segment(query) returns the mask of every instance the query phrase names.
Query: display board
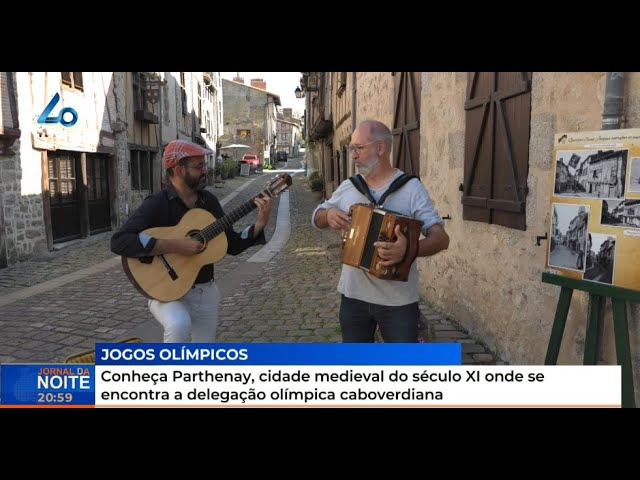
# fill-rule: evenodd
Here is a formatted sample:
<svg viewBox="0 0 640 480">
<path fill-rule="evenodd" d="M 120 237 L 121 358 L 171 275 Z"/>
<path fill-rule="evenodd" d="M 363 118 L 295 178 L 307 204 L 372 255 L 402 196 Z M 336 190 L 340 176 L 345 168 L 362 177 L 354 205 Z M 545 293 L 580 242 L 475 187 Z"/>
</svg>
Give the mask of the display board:
<svg viewBox="0 0 640 480">
<path fill-rule="evenodd" d="M 549 217 L 548 246 L 546 258 L 546 269 L 551 273 L 640 291 L 640 129 L 622 129 L 616 130 L 556 134 L 554 144 Z"/>
</svg>

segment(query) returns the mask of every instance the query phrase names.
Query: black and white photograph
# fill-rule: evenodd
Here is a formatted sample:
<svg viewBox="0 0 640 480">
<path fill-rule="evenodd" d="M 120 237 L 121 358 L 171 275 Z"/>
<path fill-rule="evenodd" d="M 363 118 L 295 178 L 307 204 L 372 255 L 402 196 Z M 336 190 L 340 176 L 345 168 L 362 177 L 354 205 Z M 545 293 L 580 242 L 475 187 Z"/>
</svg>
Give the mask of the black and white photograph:
<svg viewBox="0 0 640 480">
<path fill-rule="evenodd" d="M 590 207 L 587 205 L 552 203 L 552 221 L 549 245 L 549 266 L 584 272 L 588 221 Z"/>
<path fill-rule="evenodd" d="M 587 236 L 587 254 L 585 271 L 583 277 L 584 280 L 590 280 L 612 285 L 613 281 L 613 277 L 615 257 L 616 239 L 614 235 L 589 232 Z"/>
<path fill-rule="evenodd" d="M 624 198 L 625 192 L 628 152 L 627 148 L 617 150 L 585 150 L 563 151 L 557 151 L 554 190 L 554 195 L 560 197 L 599 198 Z"/>
<path fill-rule="evenodd" d="M 600 224 L 609 226 L 631 228 L 640 228 L 640 199 L 626 199 L 622 200 L 602 200 L 601 217 Z"/>
<path fill-rule="evenodd" d="M 631 159 L 630 171 L 629 192 L 640 193 L 640 157 L 635 157 Z"/>
</svg>

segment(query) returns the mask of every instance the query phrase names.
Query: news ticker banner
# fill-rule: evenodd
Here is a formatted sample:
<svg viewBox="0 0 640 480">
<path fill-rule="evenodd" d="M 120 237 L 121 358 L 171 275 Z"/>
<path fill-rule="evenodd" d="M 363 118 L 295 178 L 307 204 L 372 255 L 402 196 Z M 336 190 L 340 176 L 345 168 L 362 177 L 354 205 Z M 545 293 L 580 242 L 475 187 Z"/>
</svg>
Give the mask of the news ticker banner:
<svg viewBox="0 0 640 480">
<path fill-rule="evenodd" d="M 0 403 L 5 406 L 65 406 L 128 407 L 181 406 L 185 407 L 226 406 L 277 407 L 286 406 L 343 407 L 378 406 L 449 407 L 453 406 L 486 407 L 500 406 L 621 407 L 621 371 L 619 366 L 481 366 L 461 365 L 461 344 L 383 344 L 125 344 L 96 344 L 96 364 L 9 364 L 1 366 Z"/>
</svg>

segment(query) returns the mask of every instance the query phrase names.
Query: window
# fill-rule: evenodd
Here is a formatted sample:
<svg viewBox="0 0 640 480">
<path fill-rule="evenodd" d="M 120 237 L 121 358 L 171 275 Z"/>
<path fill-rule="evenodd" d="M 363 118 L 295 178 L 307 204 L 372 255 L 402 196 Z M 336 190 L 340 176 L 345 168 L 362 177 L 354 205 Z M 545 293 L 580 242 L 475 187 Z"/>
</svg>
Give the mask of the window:
<svg viewBox="0 0 640 480">
<path fill-rule="evenodd" d="M 146 93 L 147 92 L 146 83 L 146 77 L 142 73 L 138 72 L 133 72 L 133 82 L 134 104 L 134 109 L 146 111 L 147 110 L 151 110 L 148 105 Z"/>
<path fill-rule="evenodd" d="M 61 72 L 61 78 L 62 84 L 74 89 L 81 91 L 83 91 L 83 81 L 82 72 Z"/>
<path fill-rule="evenodd" d="M 185 72 L 180 72 L 180 86 L 181 104 L 182 114 L 185 118 L 188 114 L 187 100 L 186 91 L 186 85 Z"/>
<path fill-rule="evenodd" d="M 468 77 L 467 93 L 464 107 L 466 112 L 465 117 L 464 179 L 461 185 L 463 210 L 463 219 L 500 225 L 526 231 L 526 208 L 531 101 L 531 72 L 471 72 Z"/>
<path fill-rule="evenodd" d="M 131 186 L 132 190 L 146 190 L 153 191 L 153 163 L 154 153 L 149 151 L 139 150 L 130 150 L 131 180 Z"/>
<path fill-rule="evenodd" d="M 155 124 L 159 123 L 159 118 L 154 112 L 154 107 L 150 99 L 150 93 L 160 93 L 153 90 L 150 91 L 148 83 L 150 79 L 147 74 L 138 72 L 133 72 L 133 82 L 134 118 L 142 122 L 147 123 Z"/>
<path fill-rule="evenodd" d="M 347 72 L 337 72 L 338 81 L 337 82 L 338 87 L 337 90 L 337 95 L 340 97 L 346 88 L 347 76 Z"/>
<path fill-rule="evenodd" d="M 197 86 L 198 104 L 198 118 L 201 125 L 202 125 L 202 119 L 203 121 L 202 112 L 202 101 L 201 86 L 199 82 L 197 82 Z"/>
</svg>

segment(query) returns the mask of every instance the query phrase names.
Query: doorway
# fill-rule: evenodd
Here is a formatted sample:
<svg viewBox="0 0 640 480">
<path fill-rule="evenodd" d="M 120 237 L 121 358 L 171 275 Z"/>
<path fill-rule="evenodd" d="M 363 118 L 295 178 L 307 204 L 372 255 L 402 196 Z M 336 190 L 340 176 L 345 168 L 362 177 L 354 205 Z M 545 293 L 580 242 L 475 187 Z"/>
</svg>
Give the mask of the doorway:
<svg viewBox="0 0 640 480">
<path fill-rule="evenodd" d="M 80 221 L 80 211 L 78 199 L 77 174 L 80 170 L 80 152 L 71 152 L 57 151 L 48 153 L 49 187 L 52 233 L 54 243 L 72 240 L 81 236 Z"/>
<path fill-rule="evenodd" d="M 89 210 L 89 218 L 90 234 L 96 234 L 111 230 L 111 217 L 109 187 L 109 164 L 107 155 L 93 154 L 87 154 L 87 194 Z"/>
</svg>

